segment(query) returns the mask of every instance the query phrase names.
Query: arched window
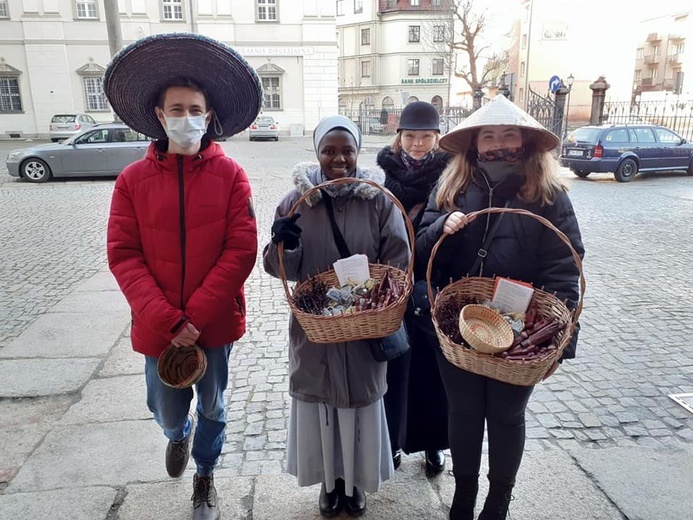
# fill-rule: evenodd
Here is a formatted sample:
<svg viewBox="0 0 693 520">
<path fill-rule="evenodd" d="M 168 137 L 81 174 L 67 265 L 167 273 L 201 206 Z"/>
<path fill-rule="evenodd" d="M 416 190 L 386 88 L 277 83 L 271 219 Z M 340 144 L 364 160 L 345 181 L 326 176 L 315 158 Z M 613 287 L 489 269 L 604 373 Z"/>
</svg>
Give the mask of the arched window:
<svg viewBox="0 0 693 520">
<path fill-rule="evenodd" d="M 435 106 L 438 111 L 440 112 L 443 106 L 443 101 L 441 97 L 437 95 L 431 99 L 431 104 Z"/>
<path fill-rule="evenodd" d="M 407 104 L 418 101 L 420 100 L 415 96 L 410 96 L 407 101 Z"/>
<path fill-rule="evenodd" d="M 389 109 L 395 108 L 394 107 L 394 100 L 389 96 L 385 96 L 382 101 L 382 108 Z"/>
</svg>

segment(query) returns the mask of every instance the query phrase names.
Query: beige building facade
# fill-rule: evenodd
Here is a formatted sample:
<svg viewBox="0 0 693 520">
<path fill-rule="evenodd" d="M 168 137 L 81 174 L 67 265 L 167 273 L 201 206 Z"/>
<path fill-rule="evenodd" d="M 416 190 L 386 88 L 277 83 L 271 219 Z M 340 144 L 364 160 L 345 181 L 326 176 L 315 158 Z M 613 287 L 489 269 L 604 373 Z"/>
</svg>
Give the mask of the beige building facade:
<svg viewBox="0 0 693 520">
<path fill-rule="evenodd" d="M 449 30 L 449 20 L 444 13 L 445 0 L 337 0 L 337 37 L 339 49 L 339 96 L 340 112 L 352 115 L 360 109 L 378 110 L 385 109 L 400 109 L 409 102 L 418 100 L 429 102 L 441 107 L 449 104 L 450 89 L 449 54 L 444 47 L 445 31 Z"/>
<path fill-rule="evenodd" d="M 337 54 L 334 0 L 249 0 L 241 2 L 230 0 L 118 0 L 123 46 L 143 36 L 172 32 L 194 32 L 220 40 L 241 52 L 261 77 L 265 95 L 263 111 L 278 120 L 283 133 L 303 134 L 312 130 L 322 116 L 337 113 Z M 112 0 L 0 0 L 0 138 L 47 136 L 52 114 L 83 112 L 100 121 L 112 121 L 113 115 L 101 88 L 103 74 L 110 60 L 109 42 L 103 2 Z"/>
</svg>

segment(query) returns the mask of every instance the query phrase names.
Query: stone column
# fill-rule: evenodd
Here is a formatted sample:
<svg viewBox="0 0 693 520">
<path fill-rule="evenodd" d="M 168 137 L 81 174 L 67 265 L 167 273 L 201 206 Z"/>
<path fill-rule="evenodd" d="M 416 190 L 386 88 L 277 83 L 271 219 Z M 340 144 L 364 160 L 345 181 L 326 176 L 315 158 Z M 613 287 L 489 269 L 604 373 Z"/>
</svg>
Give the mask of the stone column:
<svg viewBox="0 0 693 520">
<path fill-rule="evenodd" d="M 603 121 L 603 111 L 606 91 L 611 87 L 607 82 L 604 76 L 600 76 L 596 81 L 588 87 L 593 91 L 590 120 L 590 125 L 601 125 Z"/>
</svg>

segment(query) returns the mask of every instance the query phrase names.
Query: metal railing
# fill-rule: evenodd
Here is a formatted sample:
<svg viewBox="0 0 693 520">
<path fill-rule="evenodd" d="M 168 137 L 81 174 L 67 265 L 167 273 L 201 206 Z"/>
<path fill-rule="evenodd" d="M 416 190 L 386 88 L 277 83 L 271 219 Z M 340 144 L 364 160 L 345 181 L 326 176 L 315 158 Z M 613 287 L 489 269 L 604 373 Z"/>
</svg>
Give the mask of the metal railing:
<svg viewBox="0 0 693 520">
<path fill-rule="evenodd" d="M 663 101 L 610 102 L 605 102 L 601 118 L 601 124 L 651 124 L 663 126 L 670 129 L 689 141 L 693 141 L 693 99 L 672 99 Z"/>
</svg>

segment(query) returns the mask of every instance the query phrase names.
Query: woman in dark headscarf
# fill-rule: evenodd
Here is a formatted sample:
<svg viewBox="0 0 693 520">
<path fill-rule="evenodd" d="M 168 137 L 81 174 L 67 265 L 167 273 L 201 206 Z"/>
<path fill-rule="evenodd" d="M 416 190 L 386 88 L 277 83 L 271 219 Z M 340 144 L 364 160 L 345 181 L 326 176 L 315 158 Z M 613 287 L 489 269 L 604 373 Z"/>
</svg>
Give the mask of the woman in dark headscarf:
<svg viewBox="0 0 693 520">
<path fill-rule="evenodd" d="M 410 352 L 389 362 L 387 377 L 388 391 L 385 396 L 385 403 L 395 468 L 400 465 L 402 449 L 407 453 L 424 451 L 426 474 L 432 476 L 441 473 L 446 465 L 443 450 L 448 447 L 446 398 L 437 365 L 435 351 L 438 345 L 429 315 L 416 314 L 413 304 L 407 313 L 406 324 L 411 348 Z M 421 220 L 429 195 L 439 179 L 451 156 L 438 148 L 439 134 L 439 113 L 433 105 L 425 102 L 413 102 L 406 106 L 402 112 L 397 134 L 392 145 L 382 149 L 377 156 L 377 163 L 385 172 L 386 178 L 385 185 L 402 203 L 408 213 L 416 231 Z M 416 280 L 423 280 L 425 273 L 417 272 Z"/>
<path fill-rule="evenodd" d="M 292 314 L 289 325 L 289 366 L 291 405 L 288 439 L 288 472 L 297 476 L 299 485 L 306 486 L 322 483 L 319 505 L 322 516 L 336 516 L 343 507 L 352 516 L 362 515 L 367 505 L 364 491 L 375 492 L 394 472 L 382 397 L 386 388 L 386 364 L 374 360 L 368 341 L 328 344 L 317 344 L 309 341 L 300 325 Z M 336 224 L 351 254 L 366 254 L 370 262 L 405 268 L 409 262 L 410 251 L 403 217 L 391 200 L 381 191 L 362 182 L 328 187 L 315 193 L 300 205 L 294 217 L 286 216 L 293 204 L 309 189 L 326 181 L 346 177 L 370 179 L 382 184 L 381 172 L 361 168 L 356 164 L 361 145 L 361 133 L 353 122 L 341 115 L 322 119 L 315 129 L 313 139 L 318 163 L 298 163 L 293 170 L 294 188 L 283 199 L 276 210 L 271 242 L 264 249 L 263 258 L 265 270 L 274 277 L 279 277 L 277 245 L 283 242 L 285 271 L 288 280 L 301 282 L 319 272 L 328 271 L 341 256 L 335 240 L 328 212 L 331 206 Z"/>
</svg>

